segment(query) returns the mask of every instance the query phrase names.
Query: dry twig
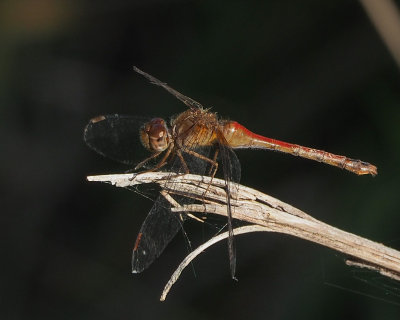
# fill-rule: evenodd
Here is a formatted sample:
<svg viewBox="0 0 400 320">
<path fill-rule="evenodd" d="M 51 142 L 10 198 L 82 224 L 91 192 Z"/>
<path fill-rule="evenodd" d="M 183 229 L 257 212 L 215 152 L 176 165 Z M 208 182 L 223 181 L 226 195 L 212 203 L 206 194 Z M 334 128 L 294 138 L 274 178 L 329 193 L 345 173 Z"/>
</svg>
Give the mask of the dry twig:
<svg viewBox="0 0 400 320">
<path fill-rule="evenodd" d="M 247 222 L 258 227 L 236 230 L 236 234 L 255 231 L 263 231 L 278 232 L 287 234 L 311 241 L 341 252 L 350 257 L 346 263 L 349 265 L 371 269 L 393 279 L 400 280 L 400 252 L 383 245 L 341 230 L 326 224 L 283 202 L 253 189 L 241 185 L 231 184 L 231 201 L 233 218 Z M 146 183 L 158 183 L 168 194 L 167 200 L 171 202 L 173 212 L 204 212 L 222 215 L 227 215 L 225 191 L 225 182 L 219 179 L 188 174 L 174 176 L 173 191 L 167 188 L 172 185 L 164 182 L 171 178 L 171 174 L 166 172 L 151 172 L 142 174 L 124 174 L 93 176 L 87 177 L 88 181 L 96 181 L 110 183 L 118 187 L 126 187 Z M 218 238 L 213 238 L 187 257 L 171 278 L 167 285 L 162 297 L 164 299 L 170 288 L 188 262 L 200 253 L 207 247 L 224 238 L 224 235 L 219 235 Z M 196 204 L 181 206 L 169 196 L 172 192 L 199 200 Z"/>
</svg>

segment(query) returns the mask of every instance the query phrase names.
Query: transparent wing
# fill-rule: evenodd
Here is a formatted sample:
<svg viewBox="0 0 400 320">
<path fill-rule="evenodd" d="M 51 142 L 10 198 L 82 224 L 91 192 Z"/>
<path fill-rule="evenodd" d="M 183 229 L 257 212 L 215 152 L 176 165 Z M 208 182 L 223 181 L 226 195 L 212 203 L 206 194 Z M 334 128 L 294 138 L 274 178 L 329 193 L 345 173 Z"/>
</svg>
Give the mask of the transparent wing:
<svg viewBox="0 0 400 320">
<path fill-rule="evenodd" d="M 142 117 L 136 117 L 124 115 L 112 114 L 114 115 L 102 115 L 91 119 L 85 128 L 84 133 L 84 140 L 89 147 L 98 153 L 104 156 L 114 160 L 128 165 L 132 165 L 137 163 L 144 159 L 149 154 L 141 144 L 139 136 L 139 130 L 142 125 L 150 119 L 148 118 Z"/>
<path fill-rule="evenodd" d="M 229 147 L 227 142 L 224 137 L 222 132 L 219 131 L 217 134 L 219 143 L 218 143 L 220 158 L 220 162 L 222 165 L 223 174 L 225 182 L 226 193 L 227 209 L 227 225 L 229 234 L 228 241 L 228 250 L 230 261 L 230 265 L 231 275 L 233 279 L 235 279 L 236 267 L 236 250 L 235 246 L 232 220 L 232 212 L 233 208 L 231 204 L 231 195 L 232 187 L 230 182 L 234 182 L 238 183 L 240 181 L 241 171 L 240 163 L 234 151 Z"/>
<path fill-rule="evenodd" d="M 167 85 L 166 83 L 162 82 L 156 78 L 134 66 L 133 69 L 138 73 L 142 75 L 150 81 L 151 83 L 162 87 L 181 101 L 190 108 L 204 109 L 203 108 L 203 106 L 198 102 L 184 95 L 172 88 Z"/>
<path fill-rule="evenodd" d="M 179 215 L 175 215 L 170 209 L 171 206 L 165 198 L 160 195 L 151 209 L 143 224 L 142 225 L 137 237 L 132 257 L 132 273 L 139 273 L 149 267 L 153 262 L 164 250 L 168 244 L 174 237 L 182 227 L 183 219 L 181 221 Z"/>
</svg>

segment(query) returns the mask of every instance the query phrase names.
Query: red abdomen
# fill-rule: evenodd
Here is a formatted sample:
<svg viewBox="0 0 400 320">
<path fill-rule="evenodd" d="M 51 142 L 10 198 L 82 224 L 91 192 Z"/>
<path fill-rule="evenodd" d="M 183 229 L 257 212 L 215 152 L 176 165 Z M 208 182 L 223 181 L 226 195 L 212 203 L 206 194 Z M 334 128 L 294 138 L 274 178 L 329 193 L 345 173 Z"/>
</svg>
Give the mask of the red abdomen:
<svg viewBox="0 0 400 320">
<path fill-rule="evenodd" d="M 320 150 L 301 146 L 265 137 L 254 133 L 238 123 L 233 121 L 221 122 L 220 128 L 228 144 L 232 148 L 256 148 L 274 150 L 283 152 L 324 163 L 344 169 L 360 175 L 368 174 L 375 175 L 377 174 L 377 168 L 373 165 L 363 161 L 349 158 L 343 156 L 337 155 Z"/>
</svg>

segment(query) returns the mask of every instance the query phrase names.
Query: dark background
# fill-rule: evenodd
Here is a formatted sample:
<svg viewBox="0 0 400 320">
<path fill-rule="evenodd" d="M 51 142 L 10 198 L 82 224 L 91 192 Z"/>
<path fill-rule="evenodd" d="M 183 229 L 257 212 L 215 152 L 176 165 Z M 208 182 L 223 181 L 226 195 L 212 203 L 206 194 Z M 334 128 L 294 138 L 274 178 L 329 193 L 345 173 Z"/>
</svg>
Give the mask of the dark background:
<svg viewBox="0 0 400 320">
<path fill-rule="evenodd" d="M 238 283 L 230 279 L 226 243 L 218 243 L 195 260 L 196 277 L 191 269 L 186 270 L 164 303 L 158 301 L 164 284 L 187 252 L 183 235 L 178 235 L 160 258 L 142 274 L 130 274 L 131 250 L 138 231 L 152 203 L 132 192 L 86 181 L 85 175 L 121 172 L 127 168 L 100 157 L 86 147 L 82 137 L 84 127 L 91 117 L 105 113 L 116 113 L 169 116 L 183 111 L 185 106 L 132 71 L 132 65 L 138 66 L 227 118 L 238 120 L 252 130 L 271 137 L 321 149 L 370 162 L 378 166 L 378 177 L 359 176 L 318 163 L 272 152 L 254 151 L 237 152 L 242 164 L 242 183 L 279 198 L 334 226 L 399 249 L 400 204 L 399 200 L 400 154 L 400 81 L 398 68 L 358 1 L 326 1 L 126 1 L 6 0 L 0 4 L 0 69 L 1 209 L 2 243 L 0 315 L 2 319 L 91 319 L 190 318 L 309 319 L 361 318 L 366 319 L 398 319 L 400 312 L 400 284 L 387 282 L 382 277 L 346 267 L 342 255 L 308 242 L 278 234 L 251 234 L 237 237 Z M 202 226 L 190 222 L 185 229 L 190 237 L 202 240 Z"/>
</svg>

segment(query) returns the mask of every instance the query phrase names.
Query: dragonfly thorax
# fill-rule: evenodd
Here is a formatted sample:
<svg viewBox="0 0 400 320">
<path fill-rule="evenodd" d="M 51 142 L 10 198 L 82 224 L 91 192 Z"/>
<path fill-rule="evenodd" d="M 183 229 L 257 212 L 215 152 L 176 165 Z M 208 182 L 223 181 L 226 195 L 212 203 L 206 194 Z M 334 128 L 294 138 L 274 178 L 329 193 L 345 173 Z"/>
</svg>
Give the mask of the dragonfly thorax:
<svg viewBox="0 0 400 320">
<path fill-rule="evenodd" d="M 171 141 L 171 139 L 168 128 L 164 120 L 160 118 L 154 118 L 148 122 L 144 124 L 144 125 L 140 130 L 140 138 L 143 145 L 146 149 L 152 152 L 161 152 L 167 149 Z"/>
</svg>

